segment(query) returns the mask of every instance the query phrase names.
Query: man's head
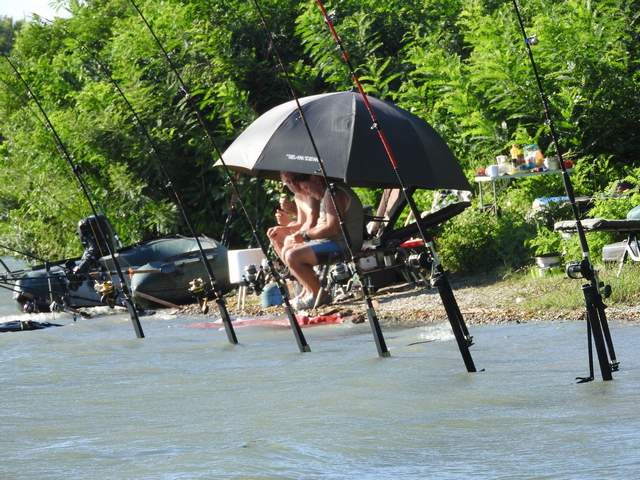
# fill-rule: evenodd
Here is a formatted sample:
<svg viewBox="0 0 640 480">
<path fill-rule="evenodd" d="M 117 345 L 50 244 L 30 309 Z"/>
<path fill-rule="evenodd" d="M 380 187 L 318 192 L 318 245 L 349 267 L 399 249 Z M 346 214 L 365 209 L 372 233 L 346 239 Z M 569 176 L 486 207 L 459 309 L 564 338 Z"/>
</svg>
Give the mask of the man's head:
<svg viewBox="0 0 640 480">
<path fill-rule="evenodd" d="M 283 184 L 294 194 L 303 193 L 301 186 L 302 182 L 306 181 L 311 175 L 289 172 L 281 172 L 280 176 Z"/>
<path fill-rule="evenodd" d="M 326 185 L 325 181 L 321 176 L 313 175 L 308 175 L 307 179 L 299 182 L 302 193 L 307 195 L 320 201 L 323 197 L 326 189 Z"/>
</svg>

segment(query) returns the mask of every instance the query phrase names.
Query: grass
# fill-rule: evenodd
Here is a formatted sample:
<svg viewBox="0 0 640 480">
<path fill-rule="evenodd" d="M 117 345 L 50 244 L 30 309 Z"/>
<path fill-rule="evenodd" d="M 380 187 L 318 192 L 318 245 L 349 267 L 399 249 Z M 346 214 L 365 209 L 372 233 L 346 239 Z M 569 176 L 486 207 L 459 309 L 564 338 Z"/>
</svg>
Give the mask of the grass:
<svg viewBox="0 0 640 480">
<path fill-rule="evenodd" d="M 584 281 L 571 279 L 560 273 L 537 278 L 533 277 L 530 272 L 520 272 L 509 276 L 504 282 L 510 290 L 521 292 L 521 306 L 526 309 L 535 310 L 553 310 L 581 308 L 584 304 L 584 298 L 581 287 Z M 600 281 L 612 286 L 612 295 L 605 302 L 609 305 L 638 305 L 640 301 L 640 283 L 638 279 L 640 275 L 640 265 L 631 263 L 625 265 L 620 276 L 616 277 L 618 265 L 600 267 L 599 272 Z"/>
</svg>

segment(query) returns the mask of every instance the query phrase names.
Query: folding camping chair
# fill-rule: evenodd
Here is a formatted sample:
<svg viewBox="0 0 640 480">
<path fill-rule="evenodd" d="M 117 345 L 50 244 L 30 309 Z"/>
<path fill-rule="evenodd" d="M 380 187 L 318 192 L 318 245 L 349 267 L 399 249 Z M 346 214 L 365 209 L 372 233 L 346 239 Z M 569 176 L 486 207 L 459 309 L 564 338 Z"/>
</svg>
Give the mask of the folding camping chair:
<svg viewBox="0 0 640 480">
<path fill-rule="evenodd" d="M 431 263 L 427 248 L 421 238 L 415 238 L 419 233 L 417 222 L 398 227 L 396 226 L 406 205 L 406 200 L 398 189 L 386 189 L 375 215 L 369 217 L 362 249 L 354 254 L 360 275 L 359 280 L 371 291 L 402 282 L 416 285 L 422 283 L 427 285 L 430 274 Z M 355 270 L 345 263 L 343 255 L 336 255 L 321 267 L 320 279 L 323 289 L 329 292 L 335 297 L 336 292 L 345 293 L 354 285 Z M 427 241 L 431 240 L 437 227 L 460 213 L 470 206 L 471 202 L 465 201 L 450 204 L 434 212 L 421 216 L 420 225 L 427 236 Z M 412 189 L 409 194 L 414 194 Z"/>
</svg>

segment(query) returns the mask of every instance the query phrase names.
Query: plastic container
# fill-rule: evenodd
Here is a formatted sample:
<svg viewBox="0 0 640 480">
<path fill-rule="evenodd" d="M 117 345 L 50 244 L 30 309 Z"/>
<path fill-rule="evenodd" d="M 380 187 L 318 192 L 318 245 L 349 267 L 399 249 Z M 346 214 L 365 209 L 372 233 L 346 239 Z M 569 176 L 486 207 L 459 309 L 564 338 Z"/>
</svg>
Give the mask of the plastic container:
<svg viewBox="0 0 640 480">
<path fill-rule="evenodd" d="M 265 286 L 260 296 L 261 304 L 262 307 L 267 307 L 276 305 L 280 305 L 283 303 L 283 299 L 277 284 L 272 282 Z"/>
<path fill-rule="evenodd" d="M 524 158 L 525 162 L 529 168 L 534 168 L 537 164 L 537 159 L 539 156 L 538 152 L 539 152 L 538 146 L 535 144 L 529 144 L 524 146 Z"/>
<path fill-rule="evenodd" d="M 499 175 L 499 169 L 498 165 L 490 165 L 486 167 L 485 172 L 486 176 L 491 177 L 498 177 Z"/>
<path fill-rule="evenodd" d="M 510 164 L 509 159 L 510 158 L 505 155 L 500 155 L 496 156 L 496 162 L 498 166 L 500 175 L 507 174 L 509 173 L 511 165 Z"/>
<path fill-rule="evenodd" d="M 511 158 L 516 167 L 521 165 L 525 163 L 523 151 L 522 150 L 518 145 L 515 144 L 511 146 L 510 152 Z"/>
<path fill-rule="evenodd" d="M 560 162 L 558 157 L 556 156 L 552 156 L 554 157 L 548 157 L 544 159 L 544 163 L 545 167 L 549 170 L 559 170 L 560 168 Z"/>
</svg>

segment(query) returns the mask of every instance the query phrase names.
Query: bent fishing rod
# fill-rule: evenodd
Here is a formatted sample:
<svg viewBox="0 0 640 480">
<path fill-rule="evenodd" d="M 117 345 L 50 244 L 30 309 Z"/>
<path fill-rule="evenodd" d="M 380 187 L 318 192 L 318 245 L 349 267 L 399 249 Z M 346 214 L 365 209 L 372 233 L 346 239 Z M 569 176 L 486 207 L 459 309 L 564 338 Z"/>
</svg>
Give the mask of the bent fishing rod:
<svg viewBox="0 0 640 480">
<path fill-rule="evenodd" d="M 202 296 L 202 305 L 204 314 L 208 308 L 206 302 L 211 292 L 219 310 L 228 340 L 232 344 L 239 343 L 223 296 L 209 260 L 205 252 L 199 237 L 194 228 L 191 220 L 184 206 L 181 196 L 177 190 L 173 181 L 165 167 L 157 145 L 151 136 L 141 117 L 112 75 L 111 70 L 107 64 L 101 60 L 93 50 L 76 38 L 63 26 L 62 29 L 95 61 L 103 75 L 109 82 L 122 99 L 133 116 L 140 130 L 143 134 L 155 158 L 155 164 L 166 182 L 165 187 L 171 194 L 190 234 L 195 240 L 199 254 L 200 260 L 204 267 L 209 280 L 210 289 L 205 289 L 196 278 L 192 281 L 190 291 L 198 297 Z M 48 22 L 52 21 L 44 19 Z"/>
<path fill-rule="evenodd" d="M 68 164 L 77 180 L 81 190 L 87 201 L 95 218 L 99 217 L 98 213 L 89 193 L 89 189 L 81 173 L 80 168 L 74 161 L 51 122 L 41 103 L 15 65 L 6 54 L 3 56 L 27 91 L 36 104 L 53 136 L 57 147 L 61 155 Z M 97 227 L 103 239 L 109 254 L 112 259 L 118 275 L 124 305 L 128 310 L 137 338 L 144 338 L 144 333 L 141 326 L 138 313 L 134 303 L 131 298 L 120 264 L 110 243 L 101 225 L 97 221 Z"/>
<path fill-rule="evenodd" d="M 235 180 L 223 158 L 222 153 L 204 120 L 200 110 L 195 103 L 190 92 L 173 62 L 151 26 L 134 0 L 130 0 L 130 2 L 139 15 L 157 44 L 171 70 L 176 76 L 186 100 L 196 117 L 198 122 L 203 130 L 208 143 L 218 157 L 242 211 L 252 232 L 253 237 L 267 260 L 268 266 L 284 300 L 286 313 L 300 352 L 309 352 L 310 348 L 290 304 L 288 291 L 269 254 L 246 208 Z"/>
<path fill-rule="evenodd" d="M 565 191 L 568 197 L 576 224 L 576 228 L 582 253 L 582 260 L 578 262 L 571 262 L 567 265 L 566 272 L 571 279 L 586 279 L 589 283 L 582 286 L 585 302 L 586 311 L 589 367 L 589 376 L 575 378 L 581 383 L 592 381 L 594 377 L 594 372 L 592 346 L 592 334 L 597 353 L 601 374 L 604 381 L 612 380 L 612 371 L 617 371 L 619 367 L 614 348 L 605 312 L 606 306 L 603 301 L 603 294 L 607 297 L 610 293 L 610 287 L 605 285 L 599 280 L 597 272 L 591 263 L 588 244 L 576 201 L 573 186 L 564 162 L 554 122 L 549 107 L 549 102 L 543 87 L 531 46 L 538 43 L 537 37 L 528 35 L 525 28 L 524 23 L 517 1 L 512 0 L 514 8 L 534 75 L 552 141 L 559 159 Z"/>
<path fill-rule="evenodd" d="M 274 57 L 283 73 L 291 98 L 295 101 L 296 107 L 302 121 L 313 150 L 318 161 L 320 172 L 330 195 L 331 202 L 339 220 L 340 228 L 347 250 L 347 259 L 354 268 L 359 277 L 363 278 L 354 253 L 351 240 L 348 233 L 343 215 L 338 207 L 336 200 L 335 184 L 331 182 L 327 174 L 325 163 L 319 151 L 314 137 L 294 88 L 290 74 L 283 61 L 272 30 L 269 26 L 258 0 L 252 0 L 257 12 L 266 35 L 272 46 Z M 363 280 L 362 285 L 367 314 L 379 357 L 389 357 L 390 353 L 387 347 L 369 289 Z"/>
<path fill-rule="evenodd" d="M 469 348 L 473 343 L 473 337 L 470 335 L 454 295 L 451 285 L 436 253 L 432 238 L 428 237 L 421 224 L 421 215 L 413 199 L 409 193 L 405 183 L 399 171 L 397 158 L 371 104 L 352 63 L 348 52 L 341 38 L 338 34 L 322 0 L 315 0 L 318 6 L 334 41 L 361 97 L 372 122 L 371 129 L 375 131 L 377 136 L 383 147 L 386 156 L 393 170 L 396 180 L 402 191 L 405 199 L 416 222 L 417 229 L 432 260 L 433 270 L 431 284 L 437 287 L 468 373 L 477 371 L 470 353 Z"/>
</svg>

